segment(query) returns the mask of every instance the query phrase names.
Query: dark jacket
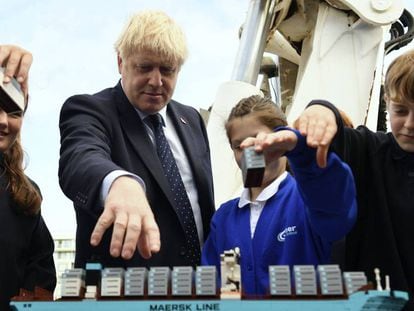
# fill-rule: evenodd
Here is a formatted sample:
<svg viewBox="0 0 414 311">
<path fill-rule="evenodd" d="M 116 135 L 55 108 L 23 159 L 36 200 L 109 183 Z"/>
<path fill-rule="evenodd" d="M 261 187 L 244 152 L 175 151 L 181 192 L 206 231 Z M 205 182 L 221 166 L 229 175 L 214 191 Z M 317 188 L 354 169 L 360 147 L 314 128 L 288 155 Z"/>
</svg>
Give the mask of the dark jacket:
<svg viewBox="0 0 414 311">
<path fill-rule="evenodd" d="M 40 213 L 32 216 L 27 216 L 19 211 L 7 190 L 7 180 L 3 174 L 0 178 L 0 217 L 1 221 L 0 232 L 0 246 L 1 250 L 0 261 L 0 310 L 7 310 L 10 298 L 19 294 L 19 289 L 22 288 L 33 291 L 35 286 L 40 287 L 53 292 L 56 284 L 56 273 L 53 259 L 54 243 L 52 238 L 48 230 Z"/>
<path fill-rule="evenodd" d="M 333 148 L 350 166 L 353 172 L 357 188 L 358 216 L 356 224 L 346 239 L 345 258 L 345 270 L 350 271 L 360 270 L 366 272 L 369 280 L 375 282 L 374 269 L 379 267 L 384 284 L 385 275 L 389 275 L 392 289 L 408 291 L 412 296 L 414 292 L 414 154 L 406 152 L 401 149 L 391 133 L 373 132 L 364 126 L 360 126 L 356 129 L 344 128 L 336 108 L 331 105 L 327 104 L 336 114 L 339 127 L 334 143 Z"/>
<path fill-rule="evenodd" d="M 134 107 L 130 104 L 119 82 L 116 87 L 106 89 L 94 95 L 80 95 L 71 97 L 64 103 L 60 117 L 61 145 L 59 168 L 59 179 L 62 190 L 74 203 L 77 220 L 77 245 L 75 266 L 83 267 L 85 262 L 93 258 L 99 260 L 105 266 L 133 266 L 188 265 L 185 255 L 186 249 L 184 232 L 174 208 L 172 194 L 155 151 L 144 126 Z M 109 256 L 109 247 L 112 230 L 108 230 L 99 246 L 90 247 L 90 236 L 103 207 L 99 199 L 100 188 L 104 177 L 113 170 L 125 170 L 141 177 L 146 185 L 146 194 L 161 233 L 161 251 L 148 260 L 144 260 L 137 251 L 132 259 L 127 261 Z M 194 108 L 172 101 L 168 105 L 167 112 L 173 123 L 190 163 L 198 193 L 205 238 L 208 234 L 209 222 L 214 211 L 212 178 L 208 140 L 204 124 L 198 112 Z"/>
</svg>

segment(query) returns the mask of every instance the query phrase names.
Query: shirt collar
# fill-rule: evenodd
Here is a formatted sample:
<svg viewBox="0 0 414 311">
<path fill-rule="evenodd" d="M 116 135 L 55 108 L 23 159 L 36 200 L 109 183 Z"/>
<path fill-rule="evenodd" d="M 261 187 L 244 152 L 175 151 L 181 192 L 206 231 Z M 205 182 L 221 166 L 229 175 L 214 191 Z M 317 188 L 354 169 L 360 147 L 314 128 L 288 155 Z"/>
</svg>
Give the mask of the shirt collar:
<svg viewBox="0 0 414 311">
<path fill-rule="evenodd" d="M 159 111 L 158 112 L 161 116 L 163 120 L 163 125 L 165 128 L 166 124 L 167 110 L 167 105 Z M 151 114 L 144 112 L 140 110 L 134 106 L 135 109 L 140 117 L 142 121 L 149 115 Z"/>
<path fill-rule="evenodd" d="M 276 194 L 282 181 L 287 177 L 287 172 L 285 171 L 278 177 L 269 185 L 261 191 L 261 192 L 256 199 L 255 202 L 259 202 L 264 203 L 269 199 Z M 240 199 L 238 205 L 239 209 L 250 204 L 253 203 L 250 199 L 250 193 L 248 188 L 244 188 L 241 194 Z"/>
<path fill-rule="evenodd" d="M 412 162 L 413 157 L 414 153 L 411 153 L 406 151 L 401 148 L 396 140 L 396 139 L 392 133 L 386 133 L 391 137 L 392 143 L 392 155 L 393 159 L 398 160 L 406 159 L 409 161 L 407 162 Z"/>
</svg>

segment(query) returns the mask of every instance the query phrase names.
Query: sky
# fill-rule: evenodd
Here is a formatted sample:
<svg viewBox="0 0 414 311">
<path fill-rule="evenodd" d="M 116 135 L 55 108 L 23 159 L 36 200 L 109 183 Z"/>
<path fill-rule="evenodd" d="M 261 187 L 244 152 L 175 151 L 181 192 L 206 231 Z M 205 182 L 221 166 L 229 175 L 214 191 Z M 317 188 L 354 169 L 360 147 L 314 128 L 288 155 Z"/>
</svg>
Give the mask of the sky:
<svg viewBox="0 0 414 311">
<path fill-rule="evenodd" d="M 20 45 L 33 53 L 34 61 L 30 74 L 30 98 L 29 109 L 25 116 L 22 134 L 23 146 L 27 154 L 27 167 L 26 172 L 40 187 L 43 196 L 42 213 L 51 232 L 54 237 L 74 236 L 76 224 L 72 202 L 63 195 L 58 183 L 59 133 L 58 122 L 60 109 L 65 100 L 72 95 L 85 93 L 92 94 L 102 89 L 116 85 L 119 78 L 113 45 L 131 13 L 145 9 L 162 9 L 180 24 L 186 33 L 190 54 L 180 73 L 174 96 L 175 100 L 194 107 L 207 109 L 213 102 L 219 85 L 230 79 L 239 43 L 238 36 L 239 28 L 245 20 L 250 0 L 109 0 L 105 1 L 91 0 L 74 0 L 70 1 L 48 0 L 1 0 L 2 16 L 0 23 L 1 42 Z M 414 2 L 406 1 L 407 8 L 414 13 Z"/>
</svg>

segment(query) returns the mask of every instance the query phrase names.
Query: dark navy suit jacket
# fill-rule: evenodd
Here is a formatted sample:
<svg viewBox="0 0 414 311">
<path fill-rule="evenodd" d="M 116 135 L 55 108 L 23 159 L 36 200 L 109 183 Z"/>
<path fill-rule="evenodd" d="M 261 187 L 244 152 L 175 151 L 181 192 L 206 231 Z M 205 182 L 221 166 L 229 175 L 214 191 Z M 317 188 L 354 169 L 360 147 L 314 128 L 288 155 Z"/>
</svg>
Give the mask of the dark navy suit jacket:
<svg viewBox="0 0 414 311">
<path fill-rule="evenodd" d="M 129 102 L 119 82 L 116 87 L 106 89 L 94 95 L 77 95 L 69 98 L 62 107 L 60 119 L 61 145 L 59 167 L 59 182 L 64 193 L 73 201 L 77 219 L 77 243 L 75 267 L 84 267 L 86 261 L 93 259 L 99 260 L 104 266 L 168 266 L 191 265 L 185 258 L 186 249 L 184 232 L 176 213 L 171 192 L 155 150 L 149 138 L 144 125 L 134 108 Z M 145 261 L 137 251 L 132 259 L 127 261 L 109 256 L 109 247 L 112 229 L 106 232 L 102 241 L 98 247 L 92 247 L 89 242 L 91 234 L 98 218 L 104 209 L 99 198 L 101 185 L 105 175 L 114 170 L 125 170 L 141 177 L 146 185 L 146 194 L 161 233 L 161 251 Z M 167 112 L 173 123 L 190 163 L 198 193 L 203 223 L 204 237 L 208 236 L 209 222 L 214 212 L 213 189 L 209 146 L 205 127 L 200 115 L 194 108 L 186 106 L 172 100 L 167 107 Z"/>
</svg>

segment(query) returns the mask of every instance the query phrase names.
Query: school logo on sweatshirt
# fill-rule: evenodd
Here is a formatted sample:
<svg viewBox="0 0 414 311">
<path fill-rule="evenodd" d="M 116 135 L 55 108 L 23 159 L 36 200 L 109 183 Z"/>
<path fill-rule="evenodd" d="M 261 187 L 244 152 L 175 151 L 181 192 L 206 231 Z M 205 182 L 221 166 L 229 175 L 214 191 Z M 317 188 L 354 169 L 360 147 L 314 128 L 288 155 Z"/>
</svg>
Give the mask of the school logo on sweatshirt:
<svg viewBox="0 0 414 311">
<path fill-rule="evenodd" d="M 288 227 L 287 227 L 277 235 L 277 240 L 280 242 L 284 242 L 287 236 L 294 235 L 298 234 L 297 233 L 297 231 L 296 227 L 298 226 L 290 226 Z"/>
</svg>

